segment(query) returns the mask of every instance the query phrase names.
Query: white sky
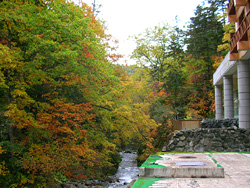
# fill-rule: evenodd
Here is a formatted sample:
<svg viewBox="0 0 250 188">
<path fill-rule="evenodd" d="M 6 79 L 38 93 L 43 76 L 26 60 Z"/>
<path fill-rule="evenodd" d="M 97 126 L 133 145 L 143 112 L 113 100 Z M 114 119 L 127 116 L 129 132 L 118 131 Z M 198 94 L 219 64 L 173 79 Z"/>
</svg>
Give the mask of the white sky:
<svg viewBox="0 0 250 188">
<path fill-rule="evenodd" d="M 135 61 L 130 59 L 129 56 L 132 52 L 136 45 L 131 39 L 129 41 L 128 37 L 144 32 L 146 28 L 153 27 L 162 23 L 168 23 L 172 26 L 176 25 L 175 22 L 175 16 L 177 16 L 180 21 L 180 25 L 184 26 L 190 21 L 190 17 L 194 16 L 194 11 L 198 5 L 202 3 L 203 0 L 96 0 L 96 4 L 101 4 L 100 12 L 97 17 L 106 21 L 106 25 L 108 30 L 107 33 L 112 35 L 116 39 L 119 41 L 119 46 L 118 53 L 125 55 L 125 57 L 119 61 L 121 63 L 125 63 L 125 60 L 129 64 L 135 63 Z M 82 0 L 89 5 L 90 5 L 95 1 L 93 0 Z M 71 0 L 78 3 L 80 0 Z"/>
</svg>

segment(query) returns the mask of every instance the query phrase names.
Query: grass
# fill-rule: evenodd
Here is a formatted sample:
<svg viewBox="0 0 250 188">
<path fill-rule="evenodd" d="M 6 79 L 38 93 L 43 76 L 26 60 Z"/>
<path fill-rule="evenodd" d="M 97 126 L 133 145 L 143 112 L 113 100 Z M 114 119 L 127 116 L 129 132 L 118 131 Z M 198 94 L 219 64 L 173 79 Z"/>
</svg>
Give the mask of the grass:
<svg viewBox="0 0 250 188">
<path fill-rule="evenodd" d="M 138 180 L 133 184 L 132 188 L 147 188 L 152 185 L 157 181 L 161 179 L 159 178 L 138 178 Z"/>
<path fill-rule="evenodd" d="M 217 160 L 213 158 L 211 154 L 207 155 L 212 159 L 217 166 L 218 168 L 222 168 L 222 167 L 218 162 Z"/>
<path fill-rule="evenodd" d="M 153 155 L 149 156 L 145 162 L 141 165 L 141 167 L 152 168 L 166 168 L 166 167 L 161 165 L 155 164 L 156 161 L 162 158 L 161 156 L 157 155 Z"/>
</svg>

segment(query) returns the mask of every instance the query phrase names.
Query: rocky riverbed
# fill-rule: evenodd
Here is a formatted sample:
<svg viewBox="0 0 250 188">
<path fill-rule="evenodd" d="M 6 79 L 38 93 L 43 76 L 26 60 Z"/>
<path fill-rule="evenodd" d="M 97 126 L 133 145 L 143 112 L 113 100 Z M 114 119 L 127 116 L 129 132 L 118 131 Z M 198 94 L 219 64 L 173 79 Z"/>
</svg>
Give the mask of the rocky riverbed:
<svg viewBox="0 0 250 188">
<path fill-rule="evenodd" d="M 113 176 L 106 178 L 108 179 L 102 180 L 88 180 L 80 182 L 74 182 L 63 184 L 61 184 L 61 188 L 126 188 L 134 181 L 132 180 L 136 180 L 139 173 L 139 168 L 137 167 L 137 163 L 136 158 L 137 160 L 137 154 L 134 152 L 128 151 L 124 151 L 120 153 L 122 157 L 122 160 L 119 166 L 117 173 Z"/>
<path fill-rule="evenodd" d="M 125 188 L 134 180 L 136 180 L 139 173 L 139 169 L 137 166 L 137 160 L 136 162 L 137 154 L 134 152 L 121 152 L 122 160 L 120 164 L 117 172 L 114 177 L 118 181 L 111 183 L 104 187 L 106 188 Z"/>
</svg>

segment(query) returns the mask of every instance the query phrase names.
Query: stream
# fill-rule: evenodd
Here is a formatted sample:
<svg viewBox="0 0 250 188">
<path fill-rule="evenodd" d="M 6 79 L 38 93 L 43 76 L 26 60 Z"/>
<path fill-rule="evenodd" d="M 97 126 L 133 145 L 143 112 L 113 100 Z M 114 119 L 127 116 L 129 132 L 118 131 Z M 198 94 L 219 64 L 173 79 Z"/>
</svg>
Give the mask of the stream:
<svg viewBox="0 0 250 188">
<path fill-rule="evenodd" d="M 114 176 L 115 180 L 116 178 L 118 182 L 110 183 L 104 188 L 126 188 L 132 181 L 137 179 L 138 177 L 139 172 L 139 168 L 137 167 L 137 163 L 136 158 L 137 160 L 137 156 L 136 152 L 124 152 L 124 151 L 120 153 L 122 157 L 122 160 L 120 164 L 117 172 Z"/>
</svg>

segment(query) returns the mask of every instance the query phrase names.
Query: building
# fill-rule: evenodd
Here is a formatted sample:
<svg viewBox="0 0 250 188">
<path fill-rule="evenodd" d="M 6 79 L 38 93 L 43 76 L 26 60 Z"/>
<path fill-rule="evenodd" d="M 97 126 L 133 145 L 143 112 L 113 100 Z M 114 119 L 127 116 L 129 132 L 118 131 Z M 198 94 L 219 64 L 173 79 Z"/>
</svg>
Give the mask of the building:
<svg viewBox="0 0 250 188">
<path fill-rule="evenodd" d="M 249 66 L 250 60 L 250 0 L 229 0 L 228 9 L 228 20 L 231 22 L 235 22 L 236 28 L 236 32 L 232 34 L 231 33 L 230 51 L 224 59 L 216 71 L 213 76 L 213 83 L 215 87 L 215 103 L 216 119 L 239 118 L 239 127 L 241 128 L 250 129 L 250 64 Z"/>
</svg>

